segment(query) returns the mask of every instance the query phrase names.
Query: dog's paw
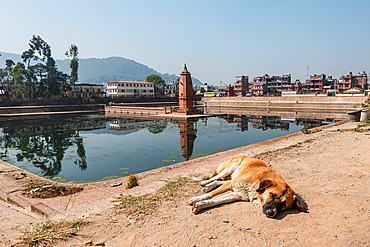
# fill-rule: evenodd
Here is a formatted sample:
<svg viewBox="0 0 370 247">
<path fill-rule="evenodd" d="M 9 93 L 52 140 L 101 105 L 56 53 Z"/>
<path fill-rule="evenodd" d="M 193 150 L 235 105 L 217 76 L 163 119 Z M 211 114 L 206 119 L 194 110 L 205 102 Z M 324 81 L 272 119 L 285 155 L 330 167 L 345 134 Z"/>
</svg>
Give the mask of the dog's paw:
<svg viewBox="0 0 370 247">
<path fill-rule="evenodd" d="M 199 184 L 202 186 L 205 186 L 210 182 L 207 180 L 203 181 Z"/>
<path fill-rule="evenodd" d="M 206 186 L 201 190 L 206 193 L 212 190 L 214 188 L 210 186 Z"/>
<path fill-rule="evenodd" d="M 198 208 L 197 203 L 196 203 L 192 205 L 192 213 L 196 214 L 200 209 Z"/>
<path fill-rule="evenodd" d="M 194 197 L 192 198 L 188 201 L 188 205 L 192 205 L 200 200 L 199 199 L 198 197 Z"/>
</svg>

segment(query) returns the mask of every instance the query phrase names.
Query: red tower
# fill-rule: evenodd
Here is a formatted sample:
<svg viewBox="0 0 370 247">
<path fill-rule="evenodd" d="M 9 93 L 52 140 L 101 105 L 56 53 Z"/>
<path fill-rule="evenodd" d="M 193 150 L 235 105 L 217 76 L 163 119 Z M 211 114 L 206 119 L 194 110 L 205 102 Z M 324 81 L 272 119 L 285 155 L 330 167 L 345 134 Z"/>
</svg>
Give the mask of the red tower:
<svg viewBox="0 0 370 247">
<path fill-rule="evenodd" d="M 195 94 L 193 88 L 191 76 L 190 72 L 188 72 L 186 65 L 185 63 L 184 66 L 184 70 L 181 72 L 179 82 L 179 108 L 174 114 L 190 115 L 195 114 L 201 114 L 202 112 L 193 107 L 193 102 L 195 99 Z"/>
</svg>

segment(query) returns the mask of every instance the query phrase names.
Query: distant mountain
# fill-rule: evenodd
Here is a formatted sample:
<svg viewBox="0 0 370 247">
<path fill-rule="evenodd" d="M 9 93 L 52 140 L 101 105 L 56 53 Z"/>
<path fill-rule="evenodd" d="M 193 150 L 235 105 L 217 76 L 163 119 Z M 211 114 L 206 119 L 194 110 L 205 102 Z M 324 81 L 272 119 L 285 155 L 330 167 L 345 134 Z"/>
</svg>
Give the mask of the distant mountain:
<svg viewBox="0 0 370 247">
<path fill-rule="evenodd" d="M 97 84 L 102 84 L 103 82 L 120 80 L 131 81 L 144 81 L 148 75 L 155 74 L 160 75 L 167 83 L 178 80 L 179 76 L 174 74 L 171 75 L 167 73 L 162 74 L 151 68 L 135 61 L 120 57 L 111 57 L 107 58 L 97 58 L 79 59 L 79 82 L 85 82 Z M 11 59 L 16 63 L 21 60 L 21 55 L 16 54 L 0 52 L 0 66 L 1 68 L 5 67 L 5 60 Z M 57 65 L 60 70 L 68 74 L 71 72 L 69 66 L 70 60 L 66 59 L 64 60 L 56 60 Z M 192 77 L 193 85 L 203 85 L 197 78 Z"/>
<path fill-rule="evenodd" d="M 19 61 L 21 61 L 21 55 L 17 54 L 10 53 L 0 52 L 0 68 L 4 68 L 6 66 L 5 61 L 9 59 L 13 60 L 15 64 Z"/>
</svg>

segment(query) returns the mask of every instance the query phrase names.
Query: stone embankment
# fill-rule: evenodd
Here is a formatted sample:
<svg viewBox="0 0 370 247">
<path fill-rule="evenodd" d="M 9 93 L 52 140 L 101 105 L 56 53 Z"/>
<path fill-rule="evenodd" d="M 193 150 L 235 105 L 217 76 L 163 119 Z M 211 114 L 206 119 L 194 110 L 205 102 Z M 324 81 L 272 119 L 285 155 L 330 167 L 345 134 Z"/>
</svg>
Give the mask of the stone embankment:
<svg viewBox="0 0 370 247">
<path fill-rule="evenodd" d="M 202 102 L 205 108 L 205 112 L 210 113 L 246 114 L 251 115 L 275 116 L 294 117 L 303 118 L 307 117 L 345 119 L 347 119 L 347 111 L 351 111 L 356 109 L 361 108 L 361 103 L 364 103 L 368 96 L 342 96 L 330 97 L 309 95 L 311 96 L 297 96 L 275 97 L 225 97 L 203 98 Z"/>
<path fill-rule="evenodd" d="M 290 109 L 293 111 L 316 111 L 318 110 L 326 112 L 340 112 L 353 110 L 361 107 L 361 103 L 363 103 L 369 96 L 358 96 L 354 97 L 344 96 L 329 97 L 323 96 L 287 96 L 285 97 L 224 97 L 202 98 L 202 102 L 208 107 L 217 108 L 230 108 L 249 109 L 262 108 L 274 110 L 283 110 Z"/>
</svg>

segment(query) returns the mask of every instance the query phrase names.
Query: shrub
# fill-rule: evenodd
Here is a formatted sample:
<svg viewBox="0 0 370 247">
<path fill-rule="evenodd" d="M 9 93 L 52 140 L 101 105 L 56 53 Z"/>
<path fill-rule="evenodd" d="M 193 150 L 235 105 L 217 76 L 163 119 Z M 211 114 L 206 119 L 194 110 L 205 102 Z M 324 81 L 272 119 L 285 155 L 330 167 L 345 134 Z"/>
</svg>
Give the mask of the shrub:
<svg viewBox="0 0 370 247">
<path fill-rule="evenodd" d="M 136 175 L 130 175 L 129 178 L 129 180 L 127 184 L 126 189 L 130 189 L 136 186 L 138 186 L 138 183 Z"/>
</svg>

